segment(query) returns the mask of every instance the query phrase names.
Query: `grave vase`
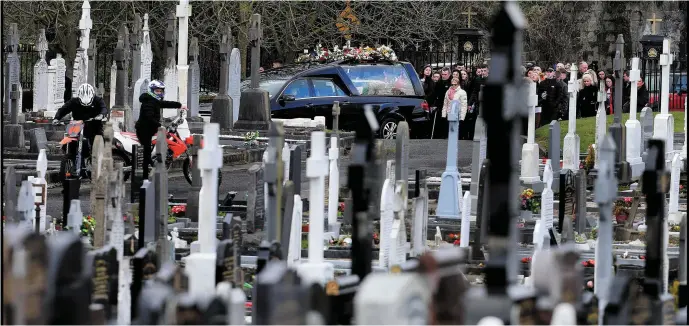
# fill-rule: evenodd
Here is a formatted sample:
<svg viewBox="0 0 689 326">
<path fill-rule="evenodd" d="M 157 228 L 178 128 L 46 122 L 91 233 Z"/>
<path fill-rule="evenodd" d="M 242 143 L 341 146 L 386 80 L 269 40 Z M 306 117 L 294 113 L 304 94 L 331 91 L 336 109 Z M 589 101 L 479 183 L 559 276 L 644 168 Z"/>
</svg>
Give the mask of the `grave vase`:
<svg viewBox="0 0 689 326">
<path fill-rule="evenodd" d="M 628 214 L 618 214 L 614 216 L 618 224 L 624 224 L 628 217 Z"/>
</svg>

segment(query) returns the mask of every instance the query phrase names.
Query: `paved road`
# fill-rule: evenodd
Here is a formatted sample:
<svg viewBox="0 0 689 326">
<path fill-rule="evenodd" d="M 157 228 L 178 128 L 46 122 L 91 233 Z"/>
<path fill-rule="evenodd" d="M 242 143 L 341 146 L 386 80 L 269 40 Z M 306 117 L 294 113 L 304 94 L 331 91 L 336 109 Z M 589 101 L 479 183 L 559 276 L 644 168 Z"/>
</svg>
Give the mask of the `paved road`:
<svg viewBox="0 0 689 326">
<path fill-rule="evenodd" d="M 429 176 L 440 176 L 444 170 L 447 150 L 447 140 L 410 140 L 409 148 L 410 178 L 417 168 L 426 168 Z M 219 197 L 223 197 L 228 191 L 238 191 L 237 198 L 245 198 L 247 194 L 246 190 L 250 179 L 248 173 L 251 164 L 223 167 L 223 181 L 220 187 Z M 170 175 L 168 187 L 169 193 L 175 196 L 186 198 L 189 186 L 180 172 L 173 171 Z M 47 214 L 53 216 L 62 216 L 62 202 L 61 187 L 48 189 L 48 203 Z M 460 172 L 468 172 L 471 160 L 471 141 L 460 141 L 459 162 Z M 92 184 L 85 182 L 80 189 L 81 209 L 84 214 L 90 213 L 90 205 L 89 198 Z M 340 180 L 345 181 L 347 176 L 346 169 L 349 163 L 349 156 L 341 157 L 340 172 Z M 303 163 L 302 184 L 302 196 L 308 196 L 308 184 L 305 174 L 305 163 Z M 394 149 L 394 141 L 386 142 L 386 152 L 389 158 L 394 158 L 394 152 L 387 149 Z M 130 184 L 126 183 L 126 194 L 130 194 Z"/>
</svg>

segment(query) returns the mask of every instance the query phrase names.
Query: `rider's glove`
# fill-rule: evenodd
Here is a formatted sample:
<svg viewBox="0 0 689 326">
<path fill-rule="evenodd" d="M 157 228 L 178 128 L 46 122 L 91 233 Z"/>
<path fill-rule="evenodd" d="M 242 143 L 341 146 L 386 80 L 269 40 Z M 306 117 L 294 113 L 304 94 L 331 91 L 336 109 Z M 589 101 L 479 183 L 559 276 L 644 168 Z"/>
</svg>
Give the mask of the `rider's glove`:
<svg viewBox="0 0 689 326">
<path fill-rule="evenodd" d="M 104 120 L 104 116 L 102 114 L 98 114 L 97 116 L 92 119 L 96 120 L 100 120 L 100 121 Z"/>
<path fill-rule="evenodd" d="M 52 121 L 52 125 L 57 125 L 61 122 L 59 120 L 55 119 L 53 120 Z"/>
</svg>

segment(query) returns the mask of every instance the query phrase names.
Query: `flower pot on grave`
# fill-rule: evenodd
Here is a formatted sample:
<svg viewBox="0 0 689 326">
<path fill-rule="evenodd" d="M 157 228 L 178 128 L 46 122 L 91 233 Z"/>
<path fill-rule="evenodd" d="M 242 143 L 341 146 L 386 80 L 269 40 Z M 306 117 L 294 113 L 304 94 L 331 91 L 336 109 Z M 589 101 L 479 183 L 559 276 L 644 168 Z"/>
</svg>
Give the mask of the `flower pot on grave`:
<svg viewBox="0 0 689 326">
<path fill-rule="evenodd" d="M 575 248 L 580 251 L 586 251 L 590 250 L 590 247 L 588 243 L 586 242 L 578 242 L 576 243 L 575 244 Z"/>
<path fill-rule="evenodd" d="M 528 221 L 533 220 L 533 214 L 531 211 L 527 210 L 521 210 L 520 213 L 520 218 L 525 221 Z"/>
<path fill-rule="evenodd" d="M 620 214 L 615 216 L 616 222 L 619 224 L 624 224 L 628 217 L 628 215 L 624 214 Z"/>
</svg>

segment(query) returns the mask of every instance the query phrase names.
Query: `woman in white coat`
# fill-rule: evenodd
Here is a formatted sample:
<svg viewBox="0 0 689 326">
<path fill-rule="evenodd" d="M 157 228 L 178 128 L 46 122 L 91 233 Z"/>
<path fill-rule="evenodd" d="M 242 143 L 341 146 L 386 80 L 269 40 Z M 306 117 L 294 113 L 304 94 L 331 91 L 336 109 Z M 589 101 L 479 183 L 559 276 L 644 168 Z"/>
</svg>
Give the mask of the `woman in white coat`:
<svg viewBox="0 0 689 326">
<path fill-rule="evenodd" d="M 462 127 L 462 123 L 465 119 L 467 112 L 467 100 L 468 100 L 466 92 L 460 87 L 460 82 L 459 78 L 451 78 L 451 85 L 445 95 L 442 113 L 442 120 L 440 121 L 445 121 L 444 126 L 440 128 L 436 127 L 436 134 L 439 136 L 433 138 L 442 138 L 446 139 L 448 135 L 449 126 L 447 122 L 447 115 L 451 109 L 451 103 L 455 100 L 459 100 L 461 104 L 460 107 L 459 117 L 460 123 L 460 131 Z M 443 132 L 438 134 L 438 131 Z"/>
</svg>

